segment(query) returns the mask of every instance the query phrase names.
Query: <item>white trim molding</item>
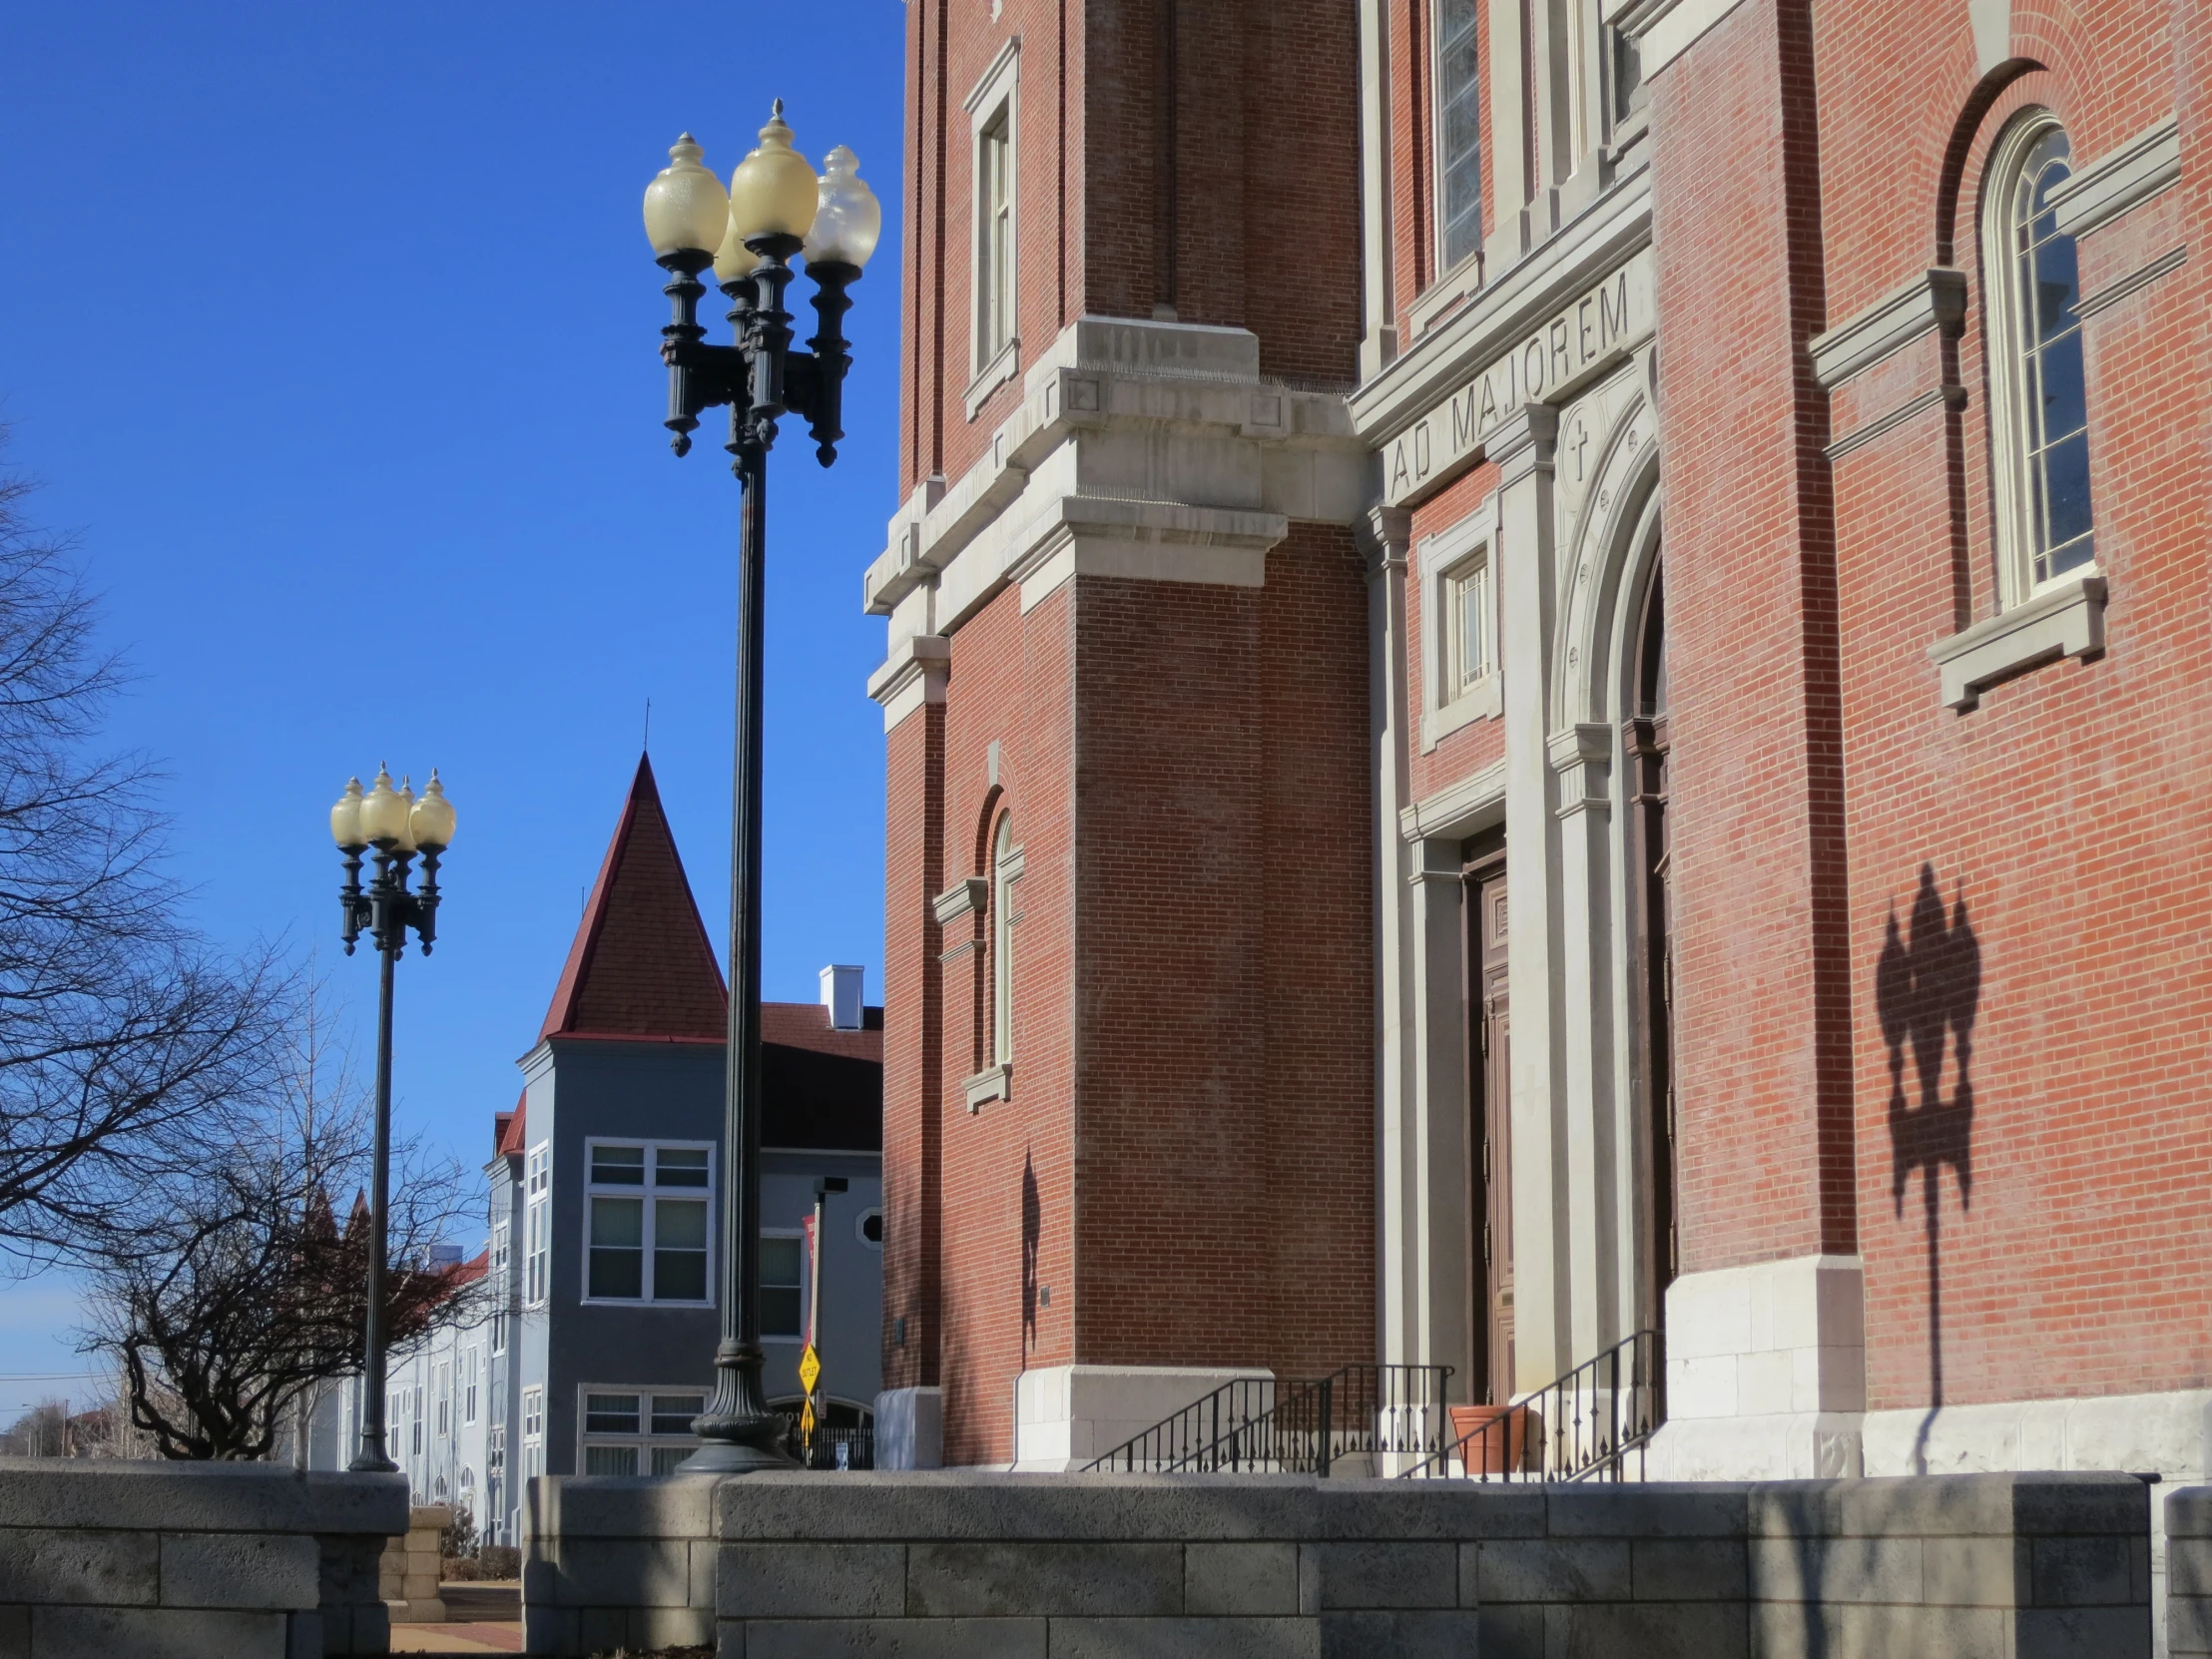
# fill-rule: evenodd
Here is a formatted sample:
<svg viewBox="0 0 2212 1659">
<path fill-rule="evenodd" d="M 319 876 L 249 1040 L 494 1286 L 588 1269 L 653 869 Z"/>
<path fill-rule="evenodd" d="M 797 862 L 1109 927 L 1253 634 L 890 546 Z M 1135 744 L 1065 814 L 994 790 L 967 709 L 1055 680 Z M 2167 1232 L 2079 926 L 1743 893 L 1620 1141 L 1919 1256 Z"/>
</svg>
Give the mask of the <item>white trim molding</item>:
<svg viewBox="0 0 2212 1659">
<path fill-rule="evenodd" d="M 1941 702 L 1962 713 L 1976 708 L 1982 691 L 2017 674 L 2066 657 L 2087 659 L 2103 652 L 2106 582 L 2099 575 L 2079 573 L 2058 581 L 2027 600 L 1930 647 L 1930 655 L 1941 671 Z"/>
<path fill-rule="evenodd" d="M 1647 79 L 1674 61 L 1735 10 L 1740 0 L 1606 0 L 1603 10 L 1604 20 L 1634 36 L 1640 53 L 1643 73 Z"/>
<path fill-rule="evenodd" d="M 894 645 L 885 662 L 872 672 L 867 683 L 867 695 L 882 707 L 885 733 L 890 731 L 923 705 L 944 703 L 949 676 L 950 640 L 942 636 L 916 635 Z"/>
<path fill-rule="evenodd" d="M 1466 836 L 1500 822 L 1506 789 L 1504 762 L 1500 761 L 1403 809 L 1399 815 L 1398 826 L 1401 838 L 1408 843 L 1445 836 Z"/>
<path fill-rule="evenodd" d="M 2049 197 L 2058 232 L 2077 238 L 2100 229 L 2175 184 L 2180 177 L 2181 157 L 2177 118 L 2170 116 L 2096 161 L 2082 166 Z"/>
<path fill-rule="evenodd" d="M 1808 343 L 1816 377 L 1824 388 L 1832 389 L 1937 328 L 1955 329 L 1963 320 L 1967 294 L 1966 275 L 1957 269 L 1935 267 L 1919 273 L 1855 316 L 1813 337 Z"/>
<path fill-rule="evenodd" d="M 962 1086 L 967 1109 L 970 1114 L 977 1113 L 985 1102 L 1009 1099 L 1013 1063 L 1008 1061 L 993 1066 L 964 1080 Z"/>
<path fill-rule="evenodd" d="M 988 880 L 981 876 L 969 876 L 961 879 L 931 900 L 932 913 L 939 926 L 944 926 L 963 915 L 982 910 L 988 902 Z"/>
<path fill-rule="evenodd" d="M 1480 719 L 1494 719 L 1502 712 L 1501 679 L 1496 625 L 1495 500 L 1494 495 L 1453 525 L 1417 543 L 1417 574 L 1421 587 L 1421 663 L 1424 692 L 1420 728 L 1421 753 L 1432 752 L 1443 737 Z M 1447 581 L 1479 553 L 1489 560 L 1490 598 L 1486 607 L 1488 638 L 1482 642 L 1486 672 L 1456 696 L 1444 696 L 1444 683 L 1451 669 L 1445 610 Z"/>
</svg>

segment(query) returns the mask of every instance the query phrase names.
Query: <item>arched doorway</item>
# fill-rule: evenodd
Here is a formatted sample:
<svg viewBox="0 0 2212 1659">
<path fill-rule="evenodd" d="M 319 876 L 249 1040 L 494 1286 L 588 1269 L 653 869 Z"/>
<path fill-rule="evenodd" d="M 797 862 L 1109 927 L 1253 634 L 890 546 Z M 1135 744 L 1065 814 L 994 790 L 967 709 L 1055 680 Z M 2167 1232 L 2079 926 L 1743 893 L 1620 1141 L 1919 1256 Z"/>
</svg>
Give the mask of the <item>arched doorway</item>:
<svg viewBox="0 0 2212 1659">
<path fill-rule="evenodd" d="M 1670 867 L 1669 850 L 1669 712 L 1663 561 L 1655 547 L 1637 609 L 1630 664 L 1624 744 L 1629 774 L 1630 908 L 1633 925 L 1639 1115 L 1636 1127 L 1640 1274 L 1634 1317 L 1635 1328 L 1661 1331 L 1665 1292 L 1679 1266 L 1674 1194 L 1676 1108 L 1673 1065 Z"/>
</svg>

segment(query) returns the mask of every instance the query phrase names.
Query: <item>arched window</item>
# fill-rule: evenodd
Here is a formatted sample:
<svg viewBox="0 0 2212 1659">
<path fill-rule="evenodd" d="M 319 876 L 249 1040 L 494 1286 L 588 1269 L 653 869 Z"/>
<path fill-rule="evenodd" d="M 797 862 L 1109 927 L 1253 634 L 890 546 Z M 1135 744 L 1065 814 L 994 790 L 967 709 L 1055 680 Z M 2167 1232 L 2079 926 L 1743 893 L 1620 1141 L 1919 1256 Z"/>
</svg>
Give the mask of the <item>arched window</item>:
<svg viewBox="0 0 2212 1659">
<path fill-rule="evenodd" d="M 1013 928 L 1019 918 L 1015 908 L 1015 888 L 1022 871 L 1021 850 L 1012 841 L 1011 819 L 1009 814 L 1000 818 L 993 844 L 991 879 L 991 1058 L 994 1066 L 1010 1066 L 1012 1059 L 1012 986 Z"/>
<path fill-rule="evenodd" d="M 2031 110 L 2014 121 L 1993 150 L 1982 201 L 1982 268 L 1990 388 L 1989 427 L 2002 603 L 2023 602 L 2048 584 L 2091 567 L 2094 558 L 2079 282 L 2074 239 L 2060 231 L 2049 199 L 2071 174 L 2069 144 L 2063 128 L 2047 110 Z"/>
</svg>

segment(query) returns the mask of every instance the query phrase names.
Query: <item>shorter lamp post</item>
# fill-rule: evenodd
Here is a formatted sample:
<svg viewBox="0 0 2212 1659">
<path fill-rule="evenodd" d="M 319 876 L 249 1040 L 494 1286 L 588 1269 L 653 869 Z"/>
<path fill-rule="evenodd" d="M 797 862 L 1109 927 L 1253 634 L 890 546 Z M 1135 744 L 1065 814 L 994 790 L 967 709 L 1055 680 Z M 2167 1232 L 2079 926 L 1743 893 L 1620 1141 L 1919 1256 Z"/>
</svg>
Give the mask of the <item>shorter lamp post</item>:
<svg viewBox="0 0 2212 1659">
<path fill-rule="evenodd" d="M 395 791 L 382 767 L 367 794 L 354 777 L 330 813 L 330 829 L 343 860 L 341 940 L 349 956 L 365 928 L 380 958 L 375 1107 L 370 1200 L 371 1237 L 366 1292 L 363 1395 L 359 1450 L 348 1466 L 356 1472 L 394 1472 L 385 1444 L 386 1298 L 392 1020 L 394 967 L 412 927 L 424 956 L 432 952 L 439 895 L 436 878 L 439 862 L 453 835 L 456 818 L 434 770 L 419 801 L 407 784 Z M 420 889 L 409 890 L 410 863 L 419 852 L 422 861 Z M 372 853 L 376 871 L 364 889 L 360 878 L 364 853 Z"/>
<path fill-rule="evenodd" d="M 822 1366 L 820 1352 L 822 1261 L 826 1248 L 825 1226 L 828 1197 L 848 1191 L 848 1181 L 845 1177 L 826 1176 L 817 1179 L 815 1186 L 810 1274 L 808 1331 L 802 1365 L 802 1380 L 807 1394 L 804 1424 L 808 1461 L 812 1464 L 812 1443 L 819 1417 L 817 1398 Z"/>
</svg>

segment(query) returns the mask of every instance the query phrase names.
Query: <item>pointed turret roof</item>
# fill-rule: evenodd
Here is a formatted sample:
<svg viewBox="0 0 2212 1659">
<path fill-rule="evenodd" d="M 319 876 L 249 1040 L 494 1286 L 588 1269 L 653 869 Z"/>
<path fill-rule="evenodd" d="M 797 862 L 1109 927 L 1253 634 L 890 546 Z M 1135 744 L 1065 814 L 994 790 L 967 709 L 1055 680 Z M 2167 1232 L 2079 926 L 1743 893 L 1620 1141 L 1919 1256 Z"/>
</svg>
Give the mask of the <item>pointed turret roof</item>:
<svg viewBox="0 0 2212 1659">
<path fill-rule="evenodd" d="M 648 758 L 642 756 L 626 804 L 585 910 L 540 1035 L 720 1042 L 725 1038 L 727 1001 L 723 977 L 685 875 Z"/>
</svg>

